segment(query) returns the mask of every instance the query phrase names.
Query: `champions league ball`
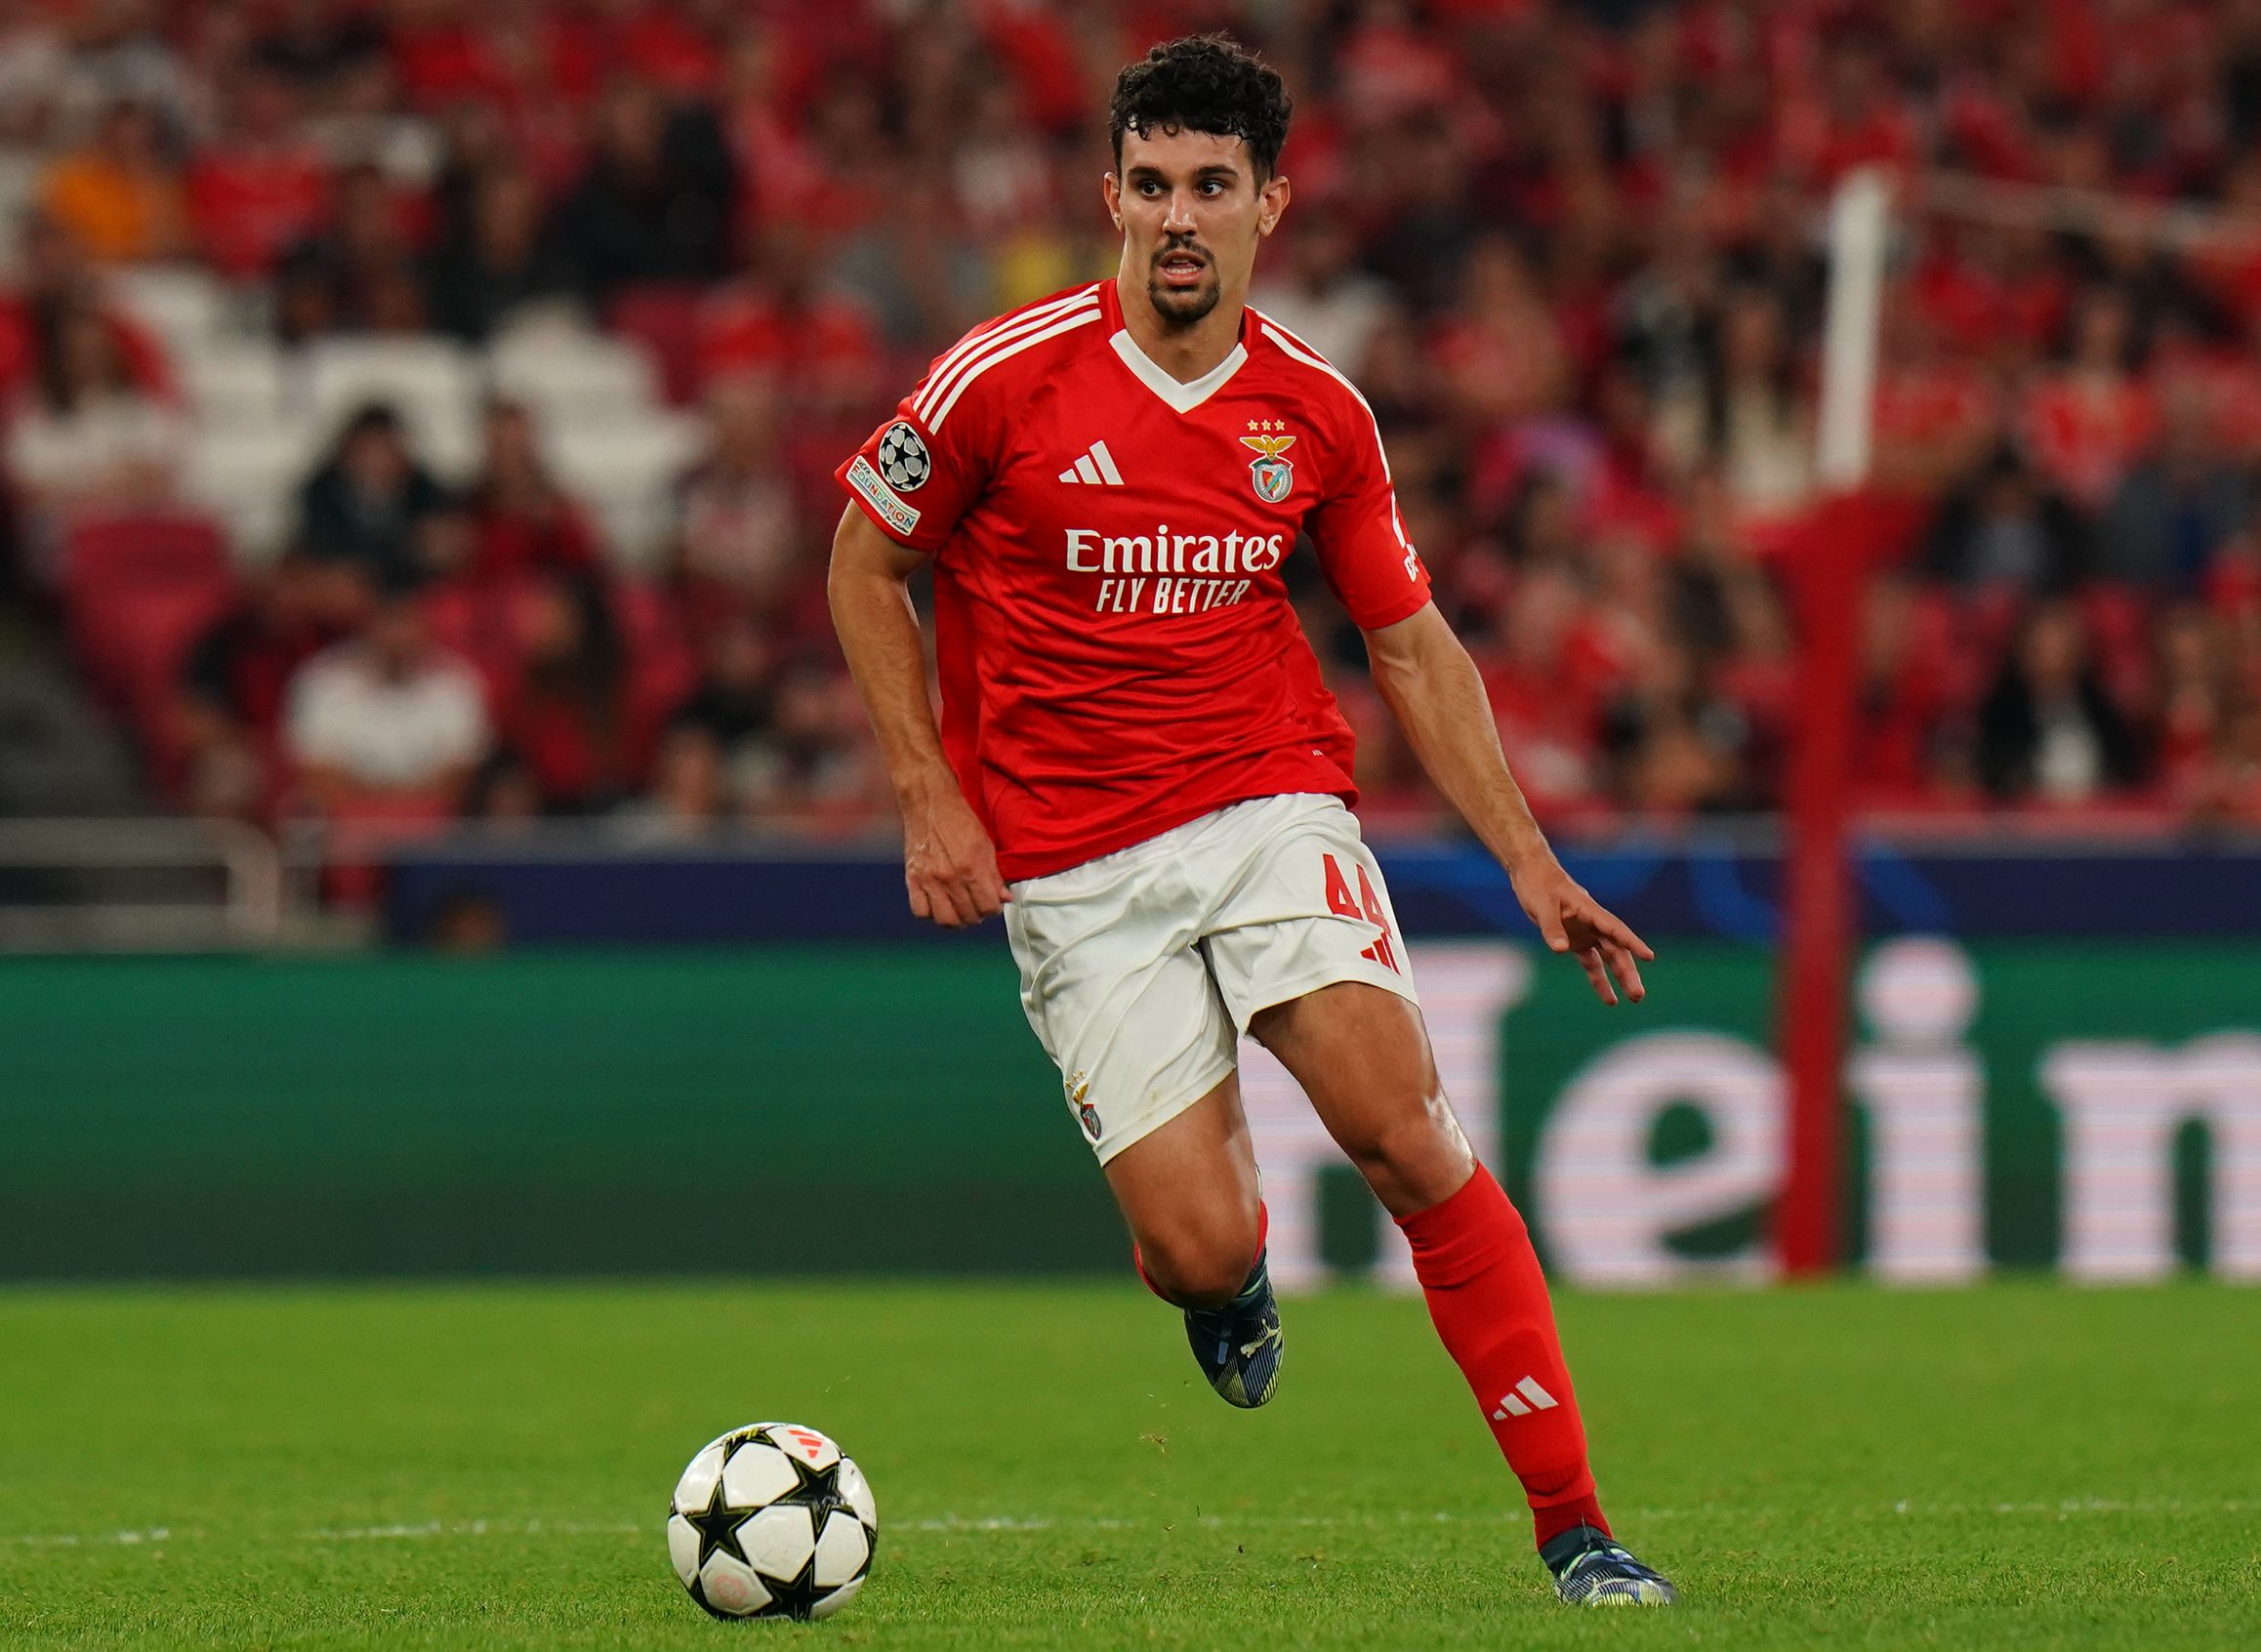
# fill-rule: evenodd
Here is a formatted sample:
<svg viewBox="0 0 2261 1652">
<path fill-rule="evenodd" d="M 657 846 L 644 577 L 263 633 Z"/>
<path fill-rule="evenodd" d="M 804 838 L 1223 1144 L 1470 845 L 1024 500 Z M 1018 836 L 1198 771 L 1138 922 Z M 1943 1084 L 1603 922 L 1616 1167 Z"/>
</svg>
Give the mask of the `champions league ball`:
<svg viewBox="0 0 2261 1652">
<path fill-rule="evenodd" d="M 860 1468 L 827 1436 L 798 1425 L 768 1423 L 738 1427 L 708 1444 L 692 1459 L 676 1487 L 666 1529 L 673 1568 L 695 1602 L 719 1619 L 825 1618 L 855 1596 L 869 1572 L 877 1537 L 876 1502 Z"/>
</svg>

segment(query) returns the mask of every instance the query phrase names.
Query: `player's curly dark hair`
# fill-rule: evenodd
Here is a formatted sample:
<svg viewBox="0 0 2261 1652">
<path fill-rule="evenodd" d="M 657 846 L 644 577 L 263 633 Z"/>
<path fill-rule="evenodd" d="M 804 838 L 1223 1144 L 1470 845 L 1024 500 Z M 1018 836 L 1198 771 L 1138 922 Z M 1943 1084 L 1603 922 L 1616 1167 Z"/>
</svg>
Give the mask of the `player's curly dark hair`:
<svg viewBox="0 0 2261 1652">
<path fill-rule="evenodd" d="M 1224 32 L 1183 37 L 1153 47 L 1143 59 L 1127 65 L 1118 78 L 1111 103 L 1110 140 L 1116 163 L 1120 169 L 1124 134 L 1191 131 L 1246 140 L 1259 183 L 1275 173 L 1293 108 L 1279 73 Z"/>
</svg>

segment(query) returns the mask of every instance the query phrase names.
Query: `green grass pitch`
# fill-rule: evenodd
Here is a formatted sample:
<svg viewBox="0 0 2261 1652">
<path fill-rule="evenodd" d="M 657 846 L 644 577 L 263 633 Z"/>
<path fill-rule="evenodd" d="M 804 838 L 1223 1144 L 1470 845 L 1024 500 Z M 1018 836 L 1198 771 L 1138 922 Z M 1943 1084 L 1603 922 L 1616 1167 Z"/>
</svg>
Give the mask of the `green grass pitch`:
<svg viewBox="0 0 2261 1652">
<path fill-rule="evenodd" d="M 1676 1613 L 1573 1612 L 1547 1594 L 1514 1490 L 1416 1301 L 1345 1292 L 1285 1304 L 1290 1355 L 1279 1399 L 1264 1413 L 1233 1413 L 1199 1384 L 1174 1317 L 1130 1285 L 648 1285 L 0 1292 L 0 1646 L 15 1647 L 2261 1647 L 2261 1296 L 2219 1287 L 2084 1293 L 2027 1283 L 1944 1295 L 1859 1289 L 1568 1299 L 1561 1307 L 1607 1502 L 1625 1538 L 1681 1583 Z M 883 1523 L 877 1566 L 863 1596 L 826 1625 L 718 1625 L 693 1608 L 669 1572 L 661 1527 L 668 1490 L 691 1451 L 727 1425 L 775 1416 L 832 1430 L 872 1475 Z"/>
</svg>

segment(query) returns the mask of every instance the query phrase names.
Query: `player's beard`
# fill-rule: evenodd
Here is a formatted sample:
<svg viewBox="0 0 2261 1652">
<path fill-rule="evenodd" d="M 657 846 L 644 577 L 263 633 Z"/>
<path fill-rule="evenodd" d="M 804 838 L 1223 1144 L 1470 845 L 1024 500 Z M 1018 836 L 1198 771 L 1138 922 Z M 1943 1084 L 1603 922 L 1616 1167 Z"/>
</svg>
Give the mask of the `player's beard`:
<svg viewBox="0 0 2261 1652">
<path fill-rule="evenodd" d="M 1203 252 L 1204 278 L 1192 288 L 1170 287 L 1162 279 L 1161 265 L 1170 257 L 1189 250 L 1184 244 L 1164 247 L 1151 263 L 1148 288 L 1149 300 L 1158 317 L 1167 324 L 1180 329 L 1196 325 L 1215 309 L 1221 298 L 1221 284 L 1213 258 Z"/>
</svg>

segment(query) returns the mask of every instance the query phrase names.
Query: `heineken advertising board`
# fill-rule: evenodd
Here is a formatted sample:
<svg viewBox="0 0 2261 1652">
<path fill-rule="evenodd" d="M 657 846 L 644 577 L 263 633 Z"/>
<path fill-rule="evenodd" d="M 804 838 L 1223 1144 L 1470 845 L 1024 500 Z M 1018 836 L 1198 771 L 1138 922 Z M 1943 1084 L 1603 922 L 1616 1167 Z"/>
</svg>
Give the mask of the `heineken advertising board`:
<svg viewBox="0 0 2261 1652">
<path fill-rule="evenodd" d="M 546 952 L 459 961 L 415 957 L 0 960 L 0 1278 L 436 1272 L 1113 1271 L 1126 1265 L 1123 1232 L 1058 1084 L 1022 1020 L 1005 948 L 992 937 L 955 945 Z M 1844 1231 L 1856 1261 L 1888 1280 L 1953 1281 L 1993 1267 L 2056 1267 L 2086 1279 L 2147 1278 L 2187 1266 L 2261 1278 L 2261 947 L 2198 942 L 1960 945 L 1918 937 L 1874 947 L 1857 979 Z M 1604 1010 L 1572 965 L 1506 942 L 1415 942 L 1411 955 L 1446 1085 L 1479 1149 L 1501 1173 L 1558 1275 L 1590 1286 L 1762 1275 L 1767 1205 L 1782 1177 L 1782 1081 L 1772 1053 L 1772 956 L 1724 943 L 1676 941 L 1664 949 L 1646 1005 Z M 1244 1072 L 1283 1280 L 1411 1279 L 1403 1248 L 1284 1074 L 1251 1045 Z"/>
<path fill-rule="evenodd" d="M 2185 943 L 1978 944 L 1907 936 L 1870 949 L 1855 981 L 1857 1042 L 1847 1056 L 1846 1254 L 1888 1280 L 1950 1283 L 1997 1267 L 2055 1268 L 2087 1280 L 2146 1279 L 2195 1265 L 2228 1277 L 2261 1278 L 2261 948 Z M 1652 995 L 1641 1007 L 1602 1008 L 1577 970 L 1533 950 L 1497 943 L 1415 943 L 1411 953 L 1445 1083 L 1482 1154 L 1498 1166 L 1556 1275 L 1588 1286 L 1643 1286 L 1709 1276 L 1763 1276 L 1768 1207 L 1783 1176 L 1783 1075 L 1773 1053 L 1774 956 L 1757 949 L 1681 942 L 1646 971 Z M 1283 1072 L 1259 1054 L 1245 1071 L 1273 1217 L 1275 1267 L 1309 1276 L 1340 1250 L 1342 1200 L 1329 1197 L 1332 1151 Z M 1384 1221 L 1367 1242 L 1380 1276 L 1411 1281 L 1409 1259 Z"/>
</svg>

